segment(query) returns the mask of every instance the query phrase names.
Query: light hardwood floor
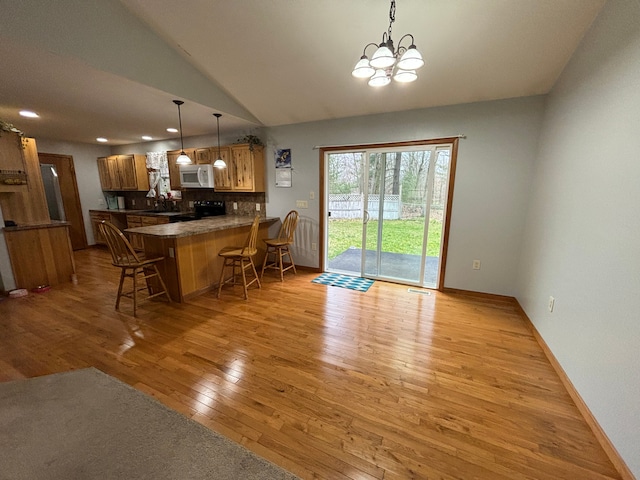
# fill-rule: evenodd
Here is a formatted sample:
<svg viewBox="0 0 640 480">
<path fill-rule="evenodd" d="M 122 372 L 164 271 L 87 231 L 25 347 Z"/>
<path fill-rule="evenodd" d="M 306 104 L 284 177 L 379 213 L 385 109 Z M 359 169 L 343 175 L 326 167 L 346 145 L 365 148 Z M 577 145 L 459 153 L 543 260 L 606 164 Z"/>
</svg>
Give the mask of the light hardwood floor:
<svg viewBox="0 0 640 480">
<path fill-rule="evenodd" d="M 123 298 L 120 314 L 114 308 L 119 269 L 110 265 L 107 251 L 96 248 L 75 252 L 79 285 L 65 284 L 48 292 L 0 302 L 0 382 L 93 366 L 159 399 L 164 404 L 225 435 L 302 478 L 353 479 L 597 479 L 620 478 L 586 424 L 521 317 L 510 302 L 435 292 L 428 296 L 408 292 L 406 286 L 377 282 L 365 293 L 312 284 L 313 273 L 287 275 L 284 283 L 266 273 L 262 290 L 250 289 L 248 301 L 243 301 L 240 290 L 225 289 L 219 301 L 211 291 L 183 305 L 155 301 L 141 304 L 138 319 L 130 315 L 131 303 Z"/>
</svg>

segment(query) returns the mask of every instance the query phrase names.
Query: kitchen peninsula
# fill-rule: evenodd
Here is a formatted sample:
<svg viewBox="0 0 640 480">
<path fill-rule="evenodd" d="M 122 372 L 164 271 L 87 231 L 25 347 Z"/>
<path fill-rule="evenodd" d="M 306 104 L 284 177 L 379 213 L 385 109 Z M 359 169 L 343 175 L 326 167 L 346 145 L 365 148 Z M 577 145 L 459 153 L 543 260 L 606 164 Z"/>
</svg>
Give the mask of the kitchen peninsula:
<svg viewBox="0 0 640 480">
<path fill-rule="evenodd" d="M 126 229 L 125 233 L 143 236 L 145 256 L 163 256 L 164 260 L 158 266 L 173 301 L 181 302 L 212 289 L 217 286 L 223 262 L 217 253 L 224 247 L 230 245 L 244 245 L 253 220 L 250 216 L 224 215 L 187 222 L 171 223 Z M 254 258 L 255 265 L 261 265 L 265 252 L 263 240 L 269 237 L 269 227 L 278 221 L 278 218 L 262 217 L 258 233 L 258 252 Z"/>
</svg>

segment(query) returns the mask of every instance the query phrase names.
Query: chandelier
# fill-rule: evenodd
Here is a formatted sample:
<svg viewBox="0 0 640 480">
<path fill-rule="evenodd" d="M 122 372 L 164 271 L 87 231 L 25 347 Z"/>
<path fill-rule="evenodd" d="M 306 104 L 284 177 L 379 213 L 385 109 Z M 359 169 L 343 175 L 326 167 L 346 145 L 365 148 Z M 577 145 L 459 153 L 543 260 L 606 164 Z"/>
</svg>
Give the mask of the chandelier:
<svg viewBox="0 0 640 480">
<path fill-rule="evenodd" d="M 365 46 L 362 56 L 353 69 L 352 76 L 359 78 L 369 78 L 368 84 L 375 87 L 384 86 L 390 83 L 392 77 L 396 82 L 406 83 L 415 81 L 417 77 L 416 70 L 424 65 L 422 56 L 415 46 L 413 35 L 407 34 L 401 37 L 396 51 L 391 37 L 392 25 L 395 20 L 395 0 L 391 0 L 389 15 L 390 21 L 388 31 L 383 33 L 381 44 L 370 43 Z M 367 48 L 373 45 L 377 48 L 370 61 L 366 54 Z M 404 39 L 410 37 L 411 43 L 408 47 L 400 46 Z"/>
</svg>

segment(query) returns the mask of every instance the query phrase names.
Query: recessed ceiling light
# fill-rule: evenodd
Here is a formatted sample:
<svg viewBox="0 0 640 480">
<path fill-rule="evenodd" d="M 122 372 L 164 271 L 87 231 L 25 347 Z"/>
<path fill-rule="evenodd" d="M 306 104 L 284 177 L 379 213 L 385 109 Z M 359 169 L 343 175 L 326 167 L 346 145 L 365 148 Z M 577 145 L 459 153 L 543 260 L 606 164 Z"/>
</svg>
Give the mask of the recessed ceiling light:
<svg viewBox="0 0 640 480">
<path fill-rule="evenodd" d="M 174 128 L 166 128 L 167 132 L 174 133 L 178 133 L 178 129 Z"/>
<path fill-rule="evenodd" d="M 103 137 L 100 137 L 96 138 L 97 141 L 103 143 L 108 142 L 108 139 L 107 139 Z"/>
<path fill-rule="evenodd" d="M 153 139 L 152 137 L 147 135 L 143 135 L 141 138 L 146 141 L 149 141 Z"/>
<path fill-rule="evenodd" d="M 21 116 L 31 118 L 39 118 L 39 115 L 33 111 L 23 110 L 18 113 L 21 115 Z"/>
</svg>

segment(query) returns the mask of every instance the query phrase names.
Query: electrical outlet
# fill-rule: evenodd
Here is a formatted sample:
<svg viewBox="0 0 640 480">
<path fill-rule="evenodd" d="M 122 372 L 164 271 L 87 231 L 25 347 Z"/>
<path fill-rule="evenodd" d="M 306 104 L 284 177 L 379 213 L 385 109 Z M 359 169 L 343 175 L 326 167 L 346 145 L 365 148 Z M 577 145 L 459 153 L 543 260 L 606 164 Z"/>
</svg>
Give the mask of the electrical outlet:
<svg viewBox="0 0 640 480">
<path fill-rule="evenodd" d="M 132 199 L 132 206 L 135 206 L 136 202 L 135 199 Z"/>
<path fill-rule="evenodd" d="M 194 201 L 189 201 L 189 208 L 194 208 Z"/>
<path fill-rule="evenodd" d="M 315 193 L 314 191 L 310 191 L 309 198 L 309 199 L 314 200 L 315 198 Z"/>
<path fill-rule="evenodd" d="M 308 201 L 304 200 L 296 200 L 296 208 L 304 209 L 308 208 Z"/>
<path fill-rule="evenodd" d="M 555 300 L 553 296 L 550 296 L 548 302 L 548 309 L 550 313 L 553 312 Z"/>
<path fill-rule="evenodd" d="M 480 260 L 474 260 L 472 266 L 473 269 L 476 270 L 480 270 L 481 266 L 481 264 Z"/>
<path fill-rule="evenodd" d="M 317 243 L 311 243 L 311 249 L 312 251 L 316 251 L 317 249 Z"/>
<path fill-rule="evenodd" d="M 256 211 L 260 211 L 261 210 L 261 206 L 260 203 L 256 203 Z"/>
<path fill-rule="evenodd" d="M 98 205 L 104 205 L 105 202 L 104 199 L 100 198 L 98 200 Z"/>
<path fill-rule="evenodd" d="M 169 255 L 170 258 L 174 258 L 175 256 L 174 248 L 170 247 L 169 247 L 168 251 Z"/>
<path fill-rule="evenodd" d="M 146 201 L 146 205 L 149 206 L 151 205 L 150 200 L 147 199 Z"/>
<path fill-rule="evenodd" d="M 238 209 L 238 205 L 237 202 L 233 202 L 233 210 L 237 210 Z"/>
</svg>

